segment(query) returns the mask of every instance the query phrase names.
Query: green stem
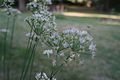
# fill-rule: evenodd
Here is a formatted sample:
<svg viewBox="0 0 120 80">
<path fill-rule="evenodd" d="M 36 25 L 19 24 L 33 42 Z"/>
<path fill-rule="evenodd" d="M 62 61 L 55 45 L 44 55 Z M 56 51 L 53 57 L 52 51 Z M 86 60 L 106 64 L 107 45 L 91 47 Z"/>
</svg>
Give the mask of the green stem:
<svg viewBox="0 0 120 80">
<path fill-rule="evenodd" d="M 53 72 L 51 73 L 50 80 L 52 80 L 52 79 L 60 70 L 64 65 L 64 64 L 68 62 L 67 61 L 70 57 L 69 55 L 64 61 L 58 68 L 59 69 L 57 69 Z"/>
<path fill-rule="evenodd" d="M 23 77 L 26 66 L 27 62 L 26 63 L 26 59 L 29 59 L 31 48 L 32 50 L 32 43 L 33 45 L 32 41 L 30 42 L 29 43 L 30 39 L 29 37 L 29 39 L 27 49 L 25 59 L 23 65 L 24 65 L 22 69 L 22 73 L 20 79 L 21 80 L 22 80 L 22 76 Z M 34 36 L 35 35 L 31 36 L 34 37 Z"/>
<path fill-rule="evenodd" d="M 30 72 L 29 80 L 31 80 L 32 74 L 33 63 L 34 61 L 36 48 L 37 48 L 37 44 L 38 42 L 35 44 L 36 46 L 32 51 L 33 55 L 31 59 Z"/>
<path fill-rule="evenodd" d="M 10 49 L 13 45 L 13 41 L 14 35 L 15 25 L 16 19 L 16 15 L 14 15 L 13 20 L 12 30 L 10 42 Z"/>
<path fill-rule="evenodd" d="M 8 73 L 6 71 L 7 67 L 6 60 L 6 56 L 7 50 L 6 49 L 7 43 L 6 45 L 7 41 L 7 32 L 5 32 L 4 41 L 4 48 L 3 61 L 3 66 L 4 70 L 3 68 L 4 72 L 4 80 L 6 80 L 6 77 L 8 77 Z M 6 30 L 8 30 L 9 24 L 9 18 L 8 16 L 7 23 Z"/>
<path fill-rule="evenodd" d="M 26 62 L 21 75 L 20 80 L 25 80 L 26 78 L 27 73 L 30 67 L 30 65 L 32 65 L 34 59 L 35 53 L 36 48 L 39 40 L 38 40 L 33 44 L 33 46 L 31 42 L 30 47 L 27 53 L 29 53 L 28 58 Z M 34 38 L 34 35 L 31 37 Z M 31 52 L 29 51 L 32 50 Z M 31 31 L 32 31 L 32 30 L 31 29 Z"/>
<path fill-rule="evenodd" d="M 25 80 L 26 78 L 27 73 L 30 65 L 32 61 L 32 57 L 35 55 L 34 50 L 36 49 L 37 45 L 37 44 L 36 42 L 33 46 L 32 51 L 33 52 L 31 52 L 26 64 L 24 71 L 23 76 L 21 80 Z"/>
<path fill-rule="evenodd" d="M 32 47 L 32 43 L 31 38 L 33 38 L 35 36 L 31 34 L 33 30 L 32 26 L 28 20 L 27 22 L 31 28 L 30 32 L 30 36 L 27 44 L 26 54 L 25 52 L 26 56 L 25 54 L 25 59 L 23 65 L 24 65 L 22 69 L 22 74 L 21 72 L 20 80 L 22 80 L 23 75 L 26 63 L 26 59 L 28 58 L 30 51 Z"/>
</svg>

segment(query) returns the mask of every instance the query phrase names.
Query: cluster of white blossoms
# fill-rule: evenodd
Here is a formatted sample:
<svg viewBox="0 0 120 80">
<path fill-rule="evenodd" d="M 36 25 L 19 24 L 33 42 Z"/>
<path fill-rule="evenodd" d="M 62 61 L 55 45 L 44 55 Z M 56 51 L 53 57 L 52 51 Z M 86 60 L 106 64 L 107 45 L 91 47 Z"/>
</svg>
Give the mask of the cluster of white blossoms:
<svg viewBox="0 0 120 80">
<path fill-rule="evenodd" d="M 36 73 L 35 78 L 38 80 L 56 80 L 56 78 L 54 78 L 50 79 L 47 75 L 46 73 L 42 72 L 38 73 Z"/>
<path fill-rule="evenodd" d="M 50 4 L 51 4 L 51 0 L 35 0 L 33 1 L 28 4 L 27 3 L 27 7 L 31 12 L 35 13 L 36 12 L 47 10 L 48 10 L 48 7 L 45 5 Z"/>
<path fill-rule="evenodd" d="M 85 54 L 87 50 L 89 54 L 90 53 L 91 53 L 93 58 L 95 55 L 96 49 L 96 45 L 93 40 L 93 37 L 86 31 L 81 31 L 77 29 L 73 28 L 69 28 L 71 29 L 68 29 L 64 31 L 63 30 L 63 35 L 66 42 L 69 48 L 71 48 L 72 51 L 76 53 L 84 53 L 85 51 Z"/>
<path fill-rule="evenodd" d="M 46 0 L 37 0 L 35 1 L 34 1 L 28 4 L 27 6 L 29 10 L 33 13 L 32 16 L 31 16 L 27 18 L 26 17 L 26 21 L 31 25 L 31 27 L 35 33 L 36 34 L 40 36 L 41 35 L 44 33 L 50 34 L 49 33 L 53 31 L 54 31 L 56 26 L 55 19 L 54 15 L 50 12 L 48 10 L 47 5 L 46 7 L 47 3 Z"/>
<path fill-rule="evenodd" d="M 17 9 L 10 7 L 12 8 L 8 8 L 7 13 L 7 14 L 12 15 L 22 14 L 21 13 L 18 9 Z"/>
<path fill-rule="evenodd" d="M 96 49 L 96 46 L 93 40 L 93 37 L 86 31 L 81 31 L 75 28 L 69 28 L 71 29 L 64 30 L 62 33 L 54 32 L 53 33 L 49 35 L 50 36 L 46 38 L 48 43 L 52 46 L 50 47 L 54 47 L 52 48 L 58 51 L 58 52 L 64 50 L 64 49 L 68 49 L 68 48 L 72 50 L 73 52 L 77 53 L 84 52 L 89 50 L 90 52 L 91 53 L 95 53 Z M 94 54 L 92 54 L 93 57 Z"/>
<path fill-rule="evenodd" d="M 88 44 L 89 43 L 93 43 L 93 38 L 88 32 L 83 30 L 84 31 L 81 31 L 75 28 L 71 28 L 63 31 L 63 35 L 68 43 L 69 43 L 72 48 L 72 44 L 73 46 L 76 42 L 77 44 L 77 45 L 81 46 L 86 43 Z M 74 43 L 74 41 L 75 41 L 75 42 Z M 89 46 L 90 46 L 90 45 L 89 44 Z"/>
<path fill-rule="evenodd" d="M 27 8 L 32 12 L 32 16 L 31 16 L 25 19 L 31 28 L 32 32 L 26 35 L 27 36 L 29 36 L 35 34 L 37 38 L 42 41 L 43 44 L 49 47 L 49 50 L 42 51 L 45 56 L 46 54 L 48 58 L 52 58 L 52 62 L 51 62 L 53 66 L 56 66 L 56 62 L 58 64 L 57 60 L 58 61 L 62 61 L 61 63 L 63 64 L 68 62 L 70 61 L 74 61 L 76 59 L 81 58 L 78 60 L 81 60 L 82 54 L 87 55 L 85 54 L 89 54 L 93 56 L 91 57 L 94 58 L 96 50 L 96 45 L 93 40 L 93 37 L 87 31 L 81 30 L 74 28 L 67 29 L 61 32 L 57 32 L 56 28 L 55 17 L 48 9 L 47 6 L 47 4 L 50 4 L 50 1 L 48 0 L 35 0 L 27 5 Z M 47 77 L 46 73 L 42 73 L 40 72 L 35 76 L 37 80 L 51 80 Z M 57 80 L 53 78 L 54 76 L 54 71 L 53 71 L 52 80 L 53 80 Z M 63 60 L 58 60 L 57 58 L 61 58 Z M 78 62 L 83 63 L 83 59 L 82 61 L 80 61 Z M 53 58 L 54 57 L 56 58 Z"/>
<path fill-rule="evenodd" d="M 69 28 L 71 29 L 67 29 L 60 33 L 56 32 L 51 33 L 50 35 L 44 36 L 46 40 L 47 44 L 49 44 L 49 45 L 51 48 L 51 50 L 45 50 L 43 54 L 46 54 L 48 57 L 49 58 L 54 56 L 55 55 L 58 57 L 63 57 L 61 58 L 65 60 L 62 61 L 65 61 L 67 64 L 67 62 L 76 61 L 76 59 L 79 60 L 79 63 L 82 64 L 83 64 L 84 58 L 83 54 L 84 55 L 88 55 L 89 58 L 91 55 L 92 59 L 93 59 L 95 55 L 96 51 L 96 45 L 93 40 L 93 37 L 86 31 L 80 31 L 79 29 L 73 28 Z M 55 57 L 52 61 L 52 65 L 55 66 L 57 62 L 56 58 Z M 68 53 L 70 54 L 68 54 L 64 51 L 68 51 L 66 50 L 70 51 Z M 55 51 L 57 52 L 52 52 Z M 82 60 L 82 63 L 81 62 Z"/>
<path fill-rule="evenodd" d="M 8 15 L 12 15 L 17 16 L 15 15 L 22 13 L 17 9 L 14 8 L 10 5 L 14 4 L 14 0 L 4 0 L 3 6 L 7 7 L 6 8 L 5 11 L 6 11 Z"/>
</svg>

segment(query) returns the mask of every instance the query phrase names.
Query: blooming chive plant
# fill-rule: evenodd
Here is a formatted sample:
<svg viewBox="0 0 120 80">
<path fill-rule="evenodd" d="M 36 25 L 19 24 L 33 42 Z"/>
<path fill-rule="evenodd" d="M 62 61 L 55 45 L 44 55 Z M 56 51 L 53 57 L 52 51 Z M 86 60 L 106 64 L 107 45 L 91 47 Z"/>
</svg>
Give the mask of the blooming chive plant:
<svg viewBox="0 0 120 80">
<path fill-rule="evenodd" d="M 57 80 L 56 76 L 62 67 L 72 61 L 72 62 L 76 61 L 80 64 L 83 63 L 85 57 L 92 56 L 90 57 L 94 58 L 96 51 L 96 45 L 94 42 L 93 38 L 90 34 L 89 32 L 75 28 L 69 28 L 64 30 L 60 32 L 58 32 L 56 28 L 55 17 L 52 12 L 50 12 L 48 7 L 46 6 L 53 3 L 51 3 L 51 0 L 35 0 L 27 4 L 28 11 L 29 10 L 30 10 L 32 14 L 31 16 L 26 18 L 25 20 L 28 24 L 30 27 L 30 32 L 25 35 L 28 37 L 29 37 L 27 49 L 26 53 L 27 55 L 27 59 L 25 59 L 23 70 L 20 77 L 20 80 L 26 80 L 26 76 L 29 69 L 30 67 L 30 76 L 31 74 L 32 66 L 34 59 L 35 53 L 37 46 L 37 44 L 41 41 L 43 46 L 47 46 L 48 49 L 43 50 L 43 54 L 41 55 L 45 55 L 49 60 L 50 58 L 52 68 L 53 68 L 50 73 L 47 73 L 47 72 L 43 70 L 35 75 L 36 80 Z M 11 44 L 12 46 L 13 34 L 14 34 L 15 20 L 16 16 L 21 12 L 16 9 L 14 9 L 10 6 L 14 3 L 14 0 L 5 0 L 4 2 L 4 6 L 5 6 L 7 10 L 6 10 L 8 15 L 12 15 L 14 17 L 13 24 L 11 32 Z M 0 30 L 0 32 L 8 32 L 8 25 L 7 28 L 2 30 Z M 5 63 L 5 61 L 3 62 Z M 3 65 L 5 66 L 7 65 Z M 10 33 L 10 30 L 9 31 Z M 5 55 L 4 56 L 5 58 Z"/>
<path fill-rule="evenodd" d="M 54 15 L 50 12 L 47 6 L 47 4 L 51 4 L 50 0 L 34 0 L 34 1 L 29 3 L 27 6 L 28 9 L 32 12 L 32 16 L 31 16 L 25 19 L 31 28 L 31 30 L 30 34 L 33 34 L 28 36 L 31 36 L 29 37 L 35 36 L 37 36 L 31 39 L 37 43 L 39 40 L 43 42 L 44 44 L 45 45 L 51 48 L 44 51 L 43 50 L 43 55 L 47 55 L 47 57 L 52 59 L 52 63 L 53 67 L 56 66 L 58 67 L 58 69 L 55 69 L 51 71 L 51 74 L 48 74 L 44 72 L 37 73 L 35 77 L 38 80 L 57 80 L 53 77 L 59 72 L 59 68 L 61 68 L 62 67 L 66 64 L 71 61 L 80 60 L 82 59 L 80 58 L 85 57 L 82 55 L 91 55 L 93 59 L 94 58 L 96 50 L 96 45 L 93 40 L 93 37 L 86 31 L 82 31 L 75 28 L 70 28 L 61 32 L 57 32 L 56 27 L 55 19 Z M 80 62 L 82 61 L 78 61 Z"/>
</svg>

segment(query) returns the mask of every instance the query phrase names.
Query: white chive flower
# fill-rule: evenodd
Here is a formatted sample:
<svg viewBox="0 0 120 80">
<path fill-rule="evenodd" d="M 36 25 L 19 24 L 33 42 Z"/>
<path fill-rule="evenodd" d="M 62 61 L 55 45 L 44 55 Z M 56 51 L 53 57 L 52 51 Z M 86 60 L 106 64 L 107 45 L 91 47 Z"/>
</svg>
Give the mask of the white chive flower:
<svg viewBox="0 0 120 80">
<path fill-rule="evenodd" d="M 48 56 L 49 58 L 52 53 L 53 55 L 53 50 L 46 50 L 42 53 Z"/>
<path fill-rule="evenodd" d="M 70 45 L 66 42 L 65 42 L 62 44 L 64 48 L 68 48 L 69 46 Z"/>
<path fill-rule="evenodd" d="M 14 15 L 21 14 L 21 13 L 18 9 L 12 8 L 8 8 L 7 10 L 7 14 L 10 15 Z"/>
<path fill-rule="evenodd" d="M 62 52 L 58 55 L 63 56 L 64 56 L 66 55 Z"/>
<path fill-rule="evenodd" d="M 94 51 L 96 50 L 96 44 L 93 42 L 92 41 L 89 47 L 89 50 Z"/>
<path fill-rule="evenodd" d="M 46 74 L 47 73 L 41 72 L 40 73 L 36 73 L 35 78 L 38 80 L 49 80 L 49 79 Z"/>
<path fill-rule="evenodd" d="M 92 57 L 93 58 L 94 58 L 96 51 L 96 44 L 94 42 L 91 42 L 90 46 L 89 44 L 89 50 L 91 51 Z"/>
<path fill-rule="evenodd" d="M 6 33 L 7 31 L 7 33 L 10 32 L 8 29 L 0 29 L 0 32 Z"/>
<path fill-rule="evenodd" d="M 48 4 L 52 4 L 52 1 L 50 0 L 46 0 Z"/>
<path fill-rule="evenodd" d="M 85 38 L 81 36 L 79 39 L 79 40 L 81 44 L 85 43 L 86 39 Z"/>
<path fill-rule="evenodd" d="M 56 60 L 54 58 L 52 62 L 53 66 L 56 66 Z"/>
<path fill-rule="evenodd" d="M 38 74 L 37 72 L 35 76 L 36 80 L 50 80 L 50 79 L 45 72 L 39 72 Z M 52 80 L 56 80 L 57 79 L 53 77 Z"/>
</svg>

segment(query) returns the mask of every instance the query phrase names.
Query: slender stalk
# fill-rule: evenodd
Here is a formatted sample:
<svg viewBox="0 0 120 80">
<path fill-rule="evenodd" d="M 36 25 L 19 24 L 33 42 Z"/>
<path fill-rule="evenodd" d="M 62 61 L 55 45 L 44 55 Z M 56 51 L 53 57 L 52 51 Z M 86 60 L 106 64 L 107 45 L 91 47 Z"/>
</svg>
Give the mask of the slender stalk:
<svg viewBox="0 0 120 80">
<path fill-rule="evenodd" d="M 28 60 L 30 55 L 30 51 L 32 48 L 32 44 L 33 44 L 31 40 L 30 42 L 30 38 L 29 38 L 27 47 L 25 59 L 23 65 L 24 65 L 22 69 L 22 74 L 21 72 L 20 80 L 22 80 L 23 74 L 24 76 L 24 71 L 27 63 L 26 60 L 27 58 Z M 32 38 L 34 36 L 33 34 Z"/>
<path fill-rule="evenodd" d="M 10 74 L 9 71 L 10 73 L 9 64 L 9 60 L 7 60 L 7 54 L 6 56 L 7 50 L 7 43 L 6 45 L 7 41 L 7 32 L 9 25 L 9 14 L 8 16 L 7 23 L 5 36 L 4 37 L 4 48 L 3 61 L 3 66 L 4 70 L 3 68 L 4 72 L 4 80 L 9 80 L 10 78 Z M 10 6 L 3 2 L 3 5 L 8 9 Z M 12 23 L 15 24 L 15 23 L 16 22 Z M 14 21 L 15 21 L 15 20 L 14 19 Z"/>
<path fill-rule="evenodd" d="M 6 73 L 7 66 L 6 61 L 6 57 L 7 49 L 6 51 L 7 47 L 6 49 L 7 45 L 6 42 L 7 44 L 7 32 L 5 32 L 4 39 L 4 50 L 3 54 L 4 52 L 3 57 L 3 66 L 4 70 L 3 68 L 4 72 L 4 80 L 6 80 L 6 78 L 8 75 L 7 71 Z M 6 30 L 8 30 L 9 24 L 9 16 L 7 19 L 7 23 Z"/>
<path fill-rule="evenodd" d="M 33 52 L 31 52 L 26 64 L 24 71 L 23 76 L 21 80 L 25 80 L 26 78 L 27 73 L 30 65 L 32 61 L 32 57 L 35 55 L 34 50 L 35 50 L 37 46 L 37 41 L 33 46 L 32 51 Z"/>
<path fill-rule="evenodd" d="M 27 44 L 27 48 L 26 53 L 28 53 L 30 49 L 29 46 L 31 46 L 32 43 L 31 38 L 30 36 Z M 31 28 L 30 33 L 32 33 L 32 29 Z M 32 34 L 29 35 L 32 36 Z"/>
<path fill-rule="evenodd" d="M 30 73 L 29 80 L 31 80 L 32 70 L 34 60 L 36 48 L 37 47 L 37 43 L 40 41 L 38 39 L 35 44 L 34 43 L 35 47 L 34 46 L 31 53 L 33 53 L 33 57 L 32 55 L 31 59 L 30 68 L 29 66 L 30 69 Z M 31 28 L 31 32 L 35 27 L 33 20 L 32 22 L 32 26 L 31 24 L 28 20 L 27 22 Z M 33 27 L 34 27 L 34 28 L 33 29 Z M 32 37 L 32 39 L 33 39 L 33 38 Z"/>
<path fill-rule="evenodd" d="M 31 38 L 33 38 L 35 36 L 31 34 L 33 30 L 33 28 L 31 28 L 30 32 L 30 36 L 27 44 L 26 54 L 25 52 L 26 56 L 25 54 L 25 59 L 23 65 L 24 65 L 22 69 L 22 74 L 21 72 L 20 80 L 22 80 L 23 75 L 25 67 L 26 61 L 27 57 L 28 58 L 30 51 L 32 47 L 32 43 Z M 33 27 L 32 26 L 29 22 L 28 20 L 27 22 L 29 25 L 29 26 Z"/>
<path fill-rule="evenodd" d="M 29 54 L 30 49 L 29 45 L 30 47 L 32 43 L 31 38 L 33 39 L 34 35 L 32 35 L 33 28 L 29 21 L 26 21 L 29 25 L 31 27 L 29 40 L 28 41 L 26 53 Z"/>
<path fill-rule="evenodd" d="M 30 73 L 29 78 L 29 80 L 31 80 L 32 74 L 32 69 L 33 71 L 32 67 L 33 69 L 33 64 L 35 55 L 35 51 L 31 61 L 30 70 L 29 75 Z"/>
<path fill-rule="evenodd" d="M 10 80 L 10 71 L 9 62 L 7 61 L 8 62 L 7 65 L 7 75 L 6 73 L 7 77 L 7 80 Z"/>
<path fill-rule="evenodd" d="M 64 64 L 68 62 L 67 61 L 70 57 L 69 55 L 64 61 L 58 68 L 59 69 L 57 69 L 53 72 L 51 73 L 50 80 L 52 80 L 52 79 L 60 70 L 64 65 Z"/>
<path fill-rule="evenodd" d="M 31 59 L 30 72 L 29 80 L 31 80 L 32 72 L 33 64 L 35 56 L 35 52 L 37 47 L 37 44 L 38 42 L 35 44 L 36 46 L 32 51 L 33 55 Z"/>
<path fill-rule="evenodd" d="M 14 15 L 13 20 L 12 31 L 10 41 L 10 49 L 13 45 L 13 41 L 14 35 L 15 25 L 16 19 L 16 15 Z"/>
<path fill-rule="evenodd" d="M 26 75 L 26 70 L 30 66 L 26 66 L 29 65 L 29 60 L 31 56 L 31 54 L 27 55 L 28 58 L 27 58 L 27 61 L 24 62 L 24 66 L 23 67 L 22 73 L 20 78 L 20 80 L 24 80 L 23 77 Z M 32 44 L 30 45 L 29 50 L 32 48 Z M 30 51 L 28 51 L 29 53 Z M 32 42 L 31 42 L 32 43 Z"/>
<path fill-rule="evenodd" d="M 25 80 L 26 78 L 27 73 L 30 66 L 31 65 L 32 65 L 34 59 L 36 47 L 38 42 L 37 40 L 35 44 L 34 42 L 33 46 L 31 41 L 30 44 L 28 51 L 27 50 L 28 58 L 26 62 L 25 61 L 25 66 L 24 67 L 21 75 L 20 80 Z M 32 40 L 34 37 L 34 35 L 32 35 Z M 28 40 L 28 44 L 29 46 L 29 42 Z M 29 25 L 31 26 L 30 23 Z M 31 32 L 33 29 L 32 27 L 32 29 Z M 31 52 L 29 51 L 32 50 Z M 28 53 L 29 53 L 29 54 L 28 55 Z"/>
</svg>

